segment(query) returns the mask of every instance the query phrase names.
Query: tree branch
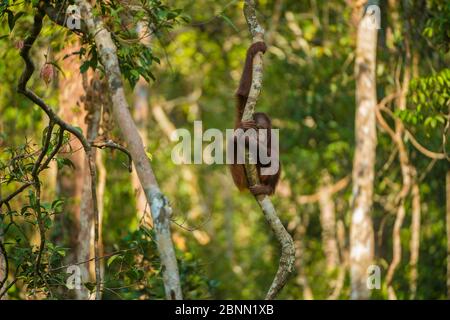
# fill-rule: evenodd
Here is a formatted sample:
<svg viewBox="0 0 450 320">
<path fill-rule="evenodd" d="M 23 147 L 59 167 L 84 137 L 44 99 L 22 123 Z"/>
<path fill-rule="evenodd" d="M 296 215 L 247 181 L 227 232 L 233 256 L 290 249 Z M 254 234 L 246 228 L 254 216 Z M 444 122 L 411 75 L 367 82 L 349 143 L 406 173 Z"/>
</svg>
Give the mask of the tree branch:
<svg viewBox="0 0 450 320">
<path fill-rule="evenodd" d="M 167 299 L 182 299 L 182 295 L 177 262 L 170 232 L 170 218 L 172 210 L 166 197 L 162 194 L 146 153 L 138 130 L 129 110 L 123 85 L 116 46 L 112 39 L 111 34 L 105 27 L 100 17 L 94 16 L 91 5 L 86 0 L 76 0 L 75 2 L 80 8 L 82 17 L 86 24 L 89 33 L 94 39 L 99 55 L 99 59 L 105 70 L 106 77 L 108 81 L 108 87 L 111 97 L 113 114 L 123 136 L 133 160 L 137 174 L 144 190 L 147 200 L 150 205 L 155 229 L 157 246 L 160 256 Z"/>
<path fill-rule="evenodd" d="M 266 220 L 270 226 L 281 246 L 281 255 L 278 269 L 276 274 L 266 296 L 266 300 L 274 299 L 285 285 L 289 275 L 293 270 L 295 259 L 295 249 L 293 240 L 291 236 L 286 230 L 279 218 L 275 209 L 269 197 L 265 195 L 255 196 L 258 203 L 262 210 Z M 242 119 L 244 121 L 252 119 L 255 108 L 261 89 L 263 74 L 263 68 L 262 53 L 260 52 L 254 56 L 252 83 L 249 95 Z M 251 34 L 253 38 L 253 42 L 263 41 L 264 35 L 264 29 L 257 20 L 254 0 L 245 0 L 244 7 L 244 14 Z M 249 153 L 247 150 L 245 168 L 250 187 L 259 183 L 256 166 L 251 164 L 249 160 Z"/>
</svg>

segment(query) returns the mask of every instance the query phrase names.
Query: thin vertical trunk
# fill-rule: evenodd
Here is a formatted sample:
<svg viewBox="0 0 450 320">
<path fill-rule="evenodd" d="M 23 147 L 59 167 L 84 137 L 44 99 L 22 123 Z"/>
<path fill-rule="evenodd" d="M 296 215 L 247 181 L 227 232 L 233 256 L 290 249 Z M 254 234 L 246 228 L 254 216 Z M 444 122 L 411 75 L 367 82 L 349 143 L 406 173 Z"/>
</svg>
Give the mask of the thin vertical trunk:
<svg viewBox="0 0 450 320">
<path fill-rule="evenodd" d="M 307 227 L 309 223 L 308 217 L 306 215 L 302 216 L 299 214 L 299 220 L 296 228 L 294 234 L 295 253 L 297 258 L 295 261 L 295 266 L 297 273 L 296 283 L 303 288 L 303 299 L 308 300 L 314 300 L 314 296 L 307 277 L 305 270 L 305 261 L 303 251 L 304 253 L 304 241 L 306 233 Z"/>
<path fill-rule="evenodd" d="M 84 165 L 84 158 L 81 144 L 78 139 L 71 136 L 69 146 L 64 147 L 60 156 L 69 160 L 74 166 L 74 168 L 68 166 L 58 169 L 56 183 L 57 197 L 65 199 L 64 208 L 64 214 L 56 215 L 55 220 L 55 228 L 56 232 L 53 232 L 52 239 L 62 245 L 71 247 L 74 254 L 70 254 L 67 258 L 67 263 L 73 263 L 77 260 L 76 256 L 79 249 L 78 242 L 78 236 L 80 229 L 80 207 L 83 184 L 83 176 L 82 172 Z M 84 91 L 82 83 L 82 76 L 79 71 L 79 64 L 77 56 L 70 56 L 61 61 L 60 67 L 64 70 L 65 76 L 61 76 L 59 80 L 59 111 L 61 118 L 71 124 L 80 127 L 85 133 L 86 127 L 84 121 L 85 113 L 83 108 L 81 108 Z M 74 44 L 61 51 L 60 56 L 68 55 L 79 50 L 81 46 Z"/>
<path fill-rule="evenodd" d="M 345 280 L 346 272 L 348 265 L 349 256 L 348 251 L 345 247 L 345 240 L 346 238 L 344 222 L 340 219 L 337 224 L 337 236 L 341 258 L 341 263 L 340 263 L 338 276 L 335 283 L 334 289 L 332 293 L 327 300 L 334 300 L 338 299 L 341 293 L 344 286 Z"/>
<path fill-rule="evenodd" d="M 394 40 L 395 35 L 395 28 L 400 27 L 399 22 L 399 15 L 397 7 L 399 1 L 395 0 L 388 0 L 388 10 L 391 22 L 387 27 L 386 32 L 386 41 L 388 48 L 392 50 L 395 48 L 395 43 L 394 45 L 395 39 Z"/>
<path fill-rule="evenodd" d="M 102 152 L 97 152 L 96 162 L 98 171 L 97 192 L 98 213 L 99 223 L 98 233 L 99 241 L 99 256 L 102 257 L 104 256 L 103 235 L 103 227 L 104 205 L 104 197 L 106 185 L 106 174 L 107 174 Z M 100 271 L 101 279 L 104 279 L 105 269 L 105 259 L 100 259 Z M 103 294 L 103 281 L 101 286 Z M 93 256 L 96 254 L 91 251 L 91 253 Z"/>
<path fill-rule="evenodd" d="M 377 102 L 376 93 L 376 63 L 377 29 L 364 27 L 372 18 L 365 14 L 359 24 L 357 32 L 356 60 L 355 65 L 356 89 L 356 109 L 355 132 L 356 143 L 352 177 L 353 181 L 352 198 L 352 215 L 350 235 L 350 259 L 351 299 L 368 299 L 370 295 L 367 285 L 367 269 L 373 263 L 374 255 L 374 238 L 371 214 L 372 205 L 376 148 L 377 143 L 375 114 Z"/>
<path fill-rule="evenodd" d="M 170 226 L 171 208 L 166 197 L 162 194 L 151 166 L 138 130 L 134 121 L 131 116 L 126 98 L 117 55 L 117 49 L 108 30 L 103 25 L 101 17 L 94 17 L 91 5 L 85 0 L 76 0 L 75 3 L 80 6 L 81 13 L 90 34 L 94 39 L 99 54 L 99 58 L 104 68 L 112 103 L 112 108 L 115 121 L 121 132 L 133 160 L 134 165 L 151 210 L 156 238 L 157 247 L 160 255 L 163 277 L 167 299 L 182 299 L 182 295 L 178 267 L 172 240 Z"/>
<path fill-rule="evenodd" d="M 420 239 L 421 213 L 421 203 L 419 186 L 415 180 L 412 189 L 412 220 L 411 224 L 410 259 L 410 298 L 415 299 L 417 291 L 417 285 L 418 271 L 417 267 L 419 259 Z"/>
<path fill-rule="evenodd" d="M 322 229 L 322 241 L 326 259 L 327 270 L 331 271 L 335 270 L 339 263 L 339 255 L 337 242 L 336 237 L 336 227 L 335 206 L 334 201 L 332 197 L 331 186 L 329 177 L 324 179 L 324 185 L 320 188 L 319 193 L 320 221 Z"/>
<path fill-rule="evenodd" d="M 94 256 L 94 207 L 91 186 L 91 174 L 88 161 L 90 161 L 86 155 L 83 173 L 83 184 L 80 211 L 80 229 L 78 241 L 79 245 L 79 249 L 77 252 L 77 260 L 80 264 L 81 274 L 84 282 L 93 282 L 95 269 L 95 261 L 91 260 Z M 86 94 L 85 101 L 85 110 L 87 111 L 86 122 L 87 128 L 86 139 L 93 142 L 97 137 L 99 129 L 101 114 L 101 99 L 97 95 L 104 93 L 101 89 L 102 86 L 100 80 L 93 78 L 88 85 L 86 78 L 85 85 Z M 84 286 L 76 292 L 78 299 L 89 299 L 89 291 Z M 91 155 L 95 158 L 97 150 L 93 149 Z"/>
</svg>

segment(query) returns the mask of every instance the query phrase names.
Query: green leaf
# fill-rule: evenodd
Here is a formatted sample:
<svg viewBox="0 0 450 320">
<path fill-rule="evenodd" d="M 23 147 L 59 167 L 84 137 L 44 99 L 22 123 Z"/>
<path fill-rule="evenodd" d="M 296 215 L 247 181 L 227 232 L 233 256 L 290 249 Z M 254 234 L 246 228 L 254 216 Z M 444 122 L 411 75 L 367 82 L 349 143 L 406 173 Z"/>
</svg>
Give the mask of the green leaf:
<svg viewBox="0 0 450 320">
<path fill-rule="evenodd" d="M 64 203 L 64 200 L 60 199 L 59 199 L 52 201 L 51 207 L 54 212 L 59 212 L 61 209 Z"/>
<path fill-rule="evenodd" d="M 84 61 L 82 65 L 80 67 L 80 72 L 83 73 L 84 73 L 89 69 L 90 65 L 90 61 Z"/>
<path fill-rule="evenodd" d="M 149 160 L 152 161 L 153 157 L 151 153 L 148 151 L 146 151 L 146 154 Z"/>
<path fill-rule="evenodd" d="M 239 32 L 239 30 L 234 24 L 226 15 L 222 14 L 218 17 L 220 17 L 228 24 L 237 32 Z"/>
<path fill-rule="evenodd" d="M 108 267 L 119 257 L 121 256 L 118 255 L 114 255 L 110 257 L 107 261 L 107 265 Z"/>
<path fill-rule="evenodd" d="M 74 170 L 76 169 L 75 165 L 73 163 L 70 159 L 66 158 L 58 158 L 56 159 L 57 163 L 58 169 L 62 169 L 65 166 L 67 166 Z"/>
</svg>

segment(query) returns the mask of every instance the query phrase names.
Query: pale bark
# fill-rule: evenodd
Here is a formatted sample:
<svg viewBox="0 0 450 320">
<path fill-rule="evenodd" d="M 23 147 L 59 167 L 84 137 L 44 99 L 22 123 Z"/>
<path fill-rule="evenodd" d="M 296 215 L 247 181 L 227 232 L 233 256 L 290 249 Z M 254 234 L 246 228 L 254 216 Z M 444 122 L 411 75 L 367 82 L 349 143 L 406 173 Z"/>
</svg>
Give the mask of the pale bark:
<svg viewBox="0 0 450 320">
<path fill-rule="evenodd" d="M 79 6 L 90 35 L 94 38 L 101 62 L 104 67 L 110 93 L 114 118 L 123 136 L 133 160 L 134 166 L 136 170 L 150 207 L 154 225 L 157 245 L 160 256 L 163 273 L 163 277 L 167 299 L 182 299 L 182 295 L 176 258 L 171 236 L 170 223 L 171 209 L 166 198 L 161 192 L 147 156 L 138 130 L 131 116 L 125 94 L 117 54 L 117 48 L 112 40 L 111 35 L 104 27 L 100 18 L 93 15 L 91 6 L 86 0 L 77 0 L 75 3 Z"/>
<path fill-rule="evenodd" d="M 256 196 L 259 205 L 262 210 L 266 220 L 270 226 L 281 246 L 281 255 L 278 270 L 266 296 L 266 300 L 274 299 L 280 291 L 285 285 L 291 272 L 293 271 L 295 259 L 295 249 L 293 239 L 282 224 L 272 203 L 268 195 Z M 252 119 L 256 104 L 261 90 L 263 74 L 263 65 L 262 52 L 256 54 L 253 63 L 253 73 L 252 84 L 242 119 L 244 121 Z M 259 23 L 256 18 L 255 1 L 251 0 L 245 0 L 244 7 L 244 14 L 248 24 L 254 42 L 262 41 L 264 38 L 264 29 Z M 250 187 L 259 183 L 255 165 L 249 164 L 249 154 L 247 151 L 245 168 Z"/>
<path fill-rule="evenodd" d="M 149 87 L 147 83 L 141 78 L 137 84 L 134 93 L 134 109 L 133 116 L 135 121 L 138 128 L 139 133 L 145 146 L 148 143 L 147 130 L 146 126 L 148 122 L 149 116 Z M 133 188 L 135 193 L 136 201 L 136 206 L 137 216 L 140 221 L 144 221 L 144 217 L 148 208 L 147 201 L 145 194 L 142 188 L 138 177 L 136 171 L 132 171 L 132 180 Z"/>
<path fill-rule="evenodd" d="M 330 177 L 326 175 L 323 182 L 323 186 L 320 187 L 319 194 L 320 220 L 322 231 L 322 240 L 323 248 L 325 253 L 327 269 L 329 271 L 333 271 L 339 264 L 339 255 L 336 234 L 336 227 L 335 206 L 331 191 L 332 187 L 330 183 Z"/>
<path fill-rule="evenodd" d="M 301 195 L 297 196 L 296 200 L 300 206 L 301 205 L 310 204 L 318 202 L 320 198 L 320 192 L 315 192 L 317 193 L 306 195 Z M 334 184 L 330 186 L 330 190 L 329 191 L 332 196 L 336 193 L 341 191 L 347 187 L 350 181 L 350 176 L 346 176 Z"/>
<path fill-rule="evenodd" d="M 295 252 L 296 252 L 295 267 L 297 271 L 296 283 L 303 288 L 303 299 L 308 300 L 314 300 L 314 295 L 312 290 L 309 284 L 308 278 L 305 271 L 306 262 L 303 253 L 305 249 L 304 241 L 309 220 L 306 214 L 303 218 L 300 213 L 296 219 L 298 219 L 294 234 Z"/>
<path fill-rule="evenodd" d="M 95 272 L 96 274 L 95 260 L 91 259 L 95 257 L 95 220 L 93 199 L 91 189 L 92 184 L 89 159 L 86 155 L 83 171 L 83 185 L 80 208 L 80 230 L 78 238 L 79 248 L 77 255 L 77 262 L 86 262 L 79 265 L 84 282 L 93 282 Z M 97 138 L 100 124 L 101 114 L 101 99 L 97 96 L 102 93 L 102 85 L 100 80 L 94 77 L 89 84 L 85 84 L 86 95 L 85 100 L 85 109 L 87 112 L 86 121 L 87 127 L 86 140 L 93 141 Z M 82 289 L 77 291 L 78 299 L 89 299 L 89 291 L 83 286 Z M 96 158 L 96 149 L 92 148 L 90 157 Z M 96 277 L 100 277 L 97 273 Z"/>
<path fill-rule="evenodd" d="M 410 256 L 410 298 L 415 300 L 417 291 L 418 266 L 420 246 L 420 238 L 421 216 L 421 204 L 420 191 L 417 182 L 414 182 L 411 193 L 412 193 L 412 218 L 411 227 Z"/>
<path fill-rule="evenodd" d="M 362 27 L 370 17 L 366 15 L 360 21 L 357 32 L 357 40 L 355 69 L 356 87 L 356 105 L 355 136 L 356 142 L 352 178 L 353 182 L 352 197 L 352 216 L 350 234 L 350 259 L 351 299 L 368 299 L 370 295 L 367 285 L 367 269 L 373 263 L 374 255 L 374 238 L 371 214 L 373 199 L 373 191 L 376 147 L 377 143 L 375 114 L 377 102 L 376 91 L 376 63 L 377 29 Z"/>
<path fill-rule="evenodd" d="M 99 257 L 104 257 L 103 232 L 103 227 L 104 205 L 104 196 L 106 188 L 106 176 L 107 174 L 102 152 L 97 152 L 96 157 L 96 165 L 98 174 L 97 185 L 97 189 L 98 217 L 99 222 L 98 229 L 98 245 Z M 100 278 L 104 280 L 105 268 L 105 259 L 100 259 Z M 101 285 L 101 292 L 103 295 L 103 286 L 104 282 L 102 280 Z M 94 256 L 96 252 L 92 252 L 92 248 L 91 247 L 91 255 Z M 93 249 L 95 250 L 95 246 Z M 95 231 L 94 236 L 95 238 Z"/>
<path fill-rule="evenodd" d="M 315 194 L 305 195 L 298 196 L 296 200 L 301 205 L 310 204 L 318 202 L 321 209 L 320 218 L 322 229 L 322 241 L 327 261 L 327 269 L 331 270 L 338 267 L 338 275 L 333 285 L 333 291 L 327 299 L 332 300 L 338 299 L 344 286 L 346 271 L 348 267 L 349 254 L 345 247 L 345 228 L 342 221 L 338 221 L 336 226 L 335 207 L 333 197 L 336 193 L 341 191 L 346 188 L 350 181 L 349 176 L 343 178 L 331 186 L 328 174 L 326 174 L 321 184 L 323 184 Z"/>
</svg>

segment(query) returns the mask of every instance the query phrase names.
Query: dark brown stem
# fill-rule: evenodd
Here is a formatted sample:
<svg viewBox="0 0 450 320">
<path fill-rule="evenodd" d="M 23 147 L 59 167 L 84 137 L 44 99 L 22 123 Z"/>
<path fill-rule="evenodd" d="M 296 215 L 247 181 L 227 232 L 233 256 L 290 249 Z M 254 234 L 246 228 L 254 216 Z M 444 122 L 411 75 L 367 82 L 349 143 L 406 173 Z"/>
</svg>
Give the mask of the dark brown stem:
<svg viewBox="0 0 450 320">
<path fill-rule="evenodd" d="M 114 142 L 110 140 L 109 141 L 98 143 L 92 143 L 92 147 L 98 148 L 101 149 L 108 148 L 112 149 L 116 149 L 124 153 L 128 158 L 128 169 L 131 174 L 132 170 L 132 158 L 130 152 L 125 148 Z"/>
</svg>

